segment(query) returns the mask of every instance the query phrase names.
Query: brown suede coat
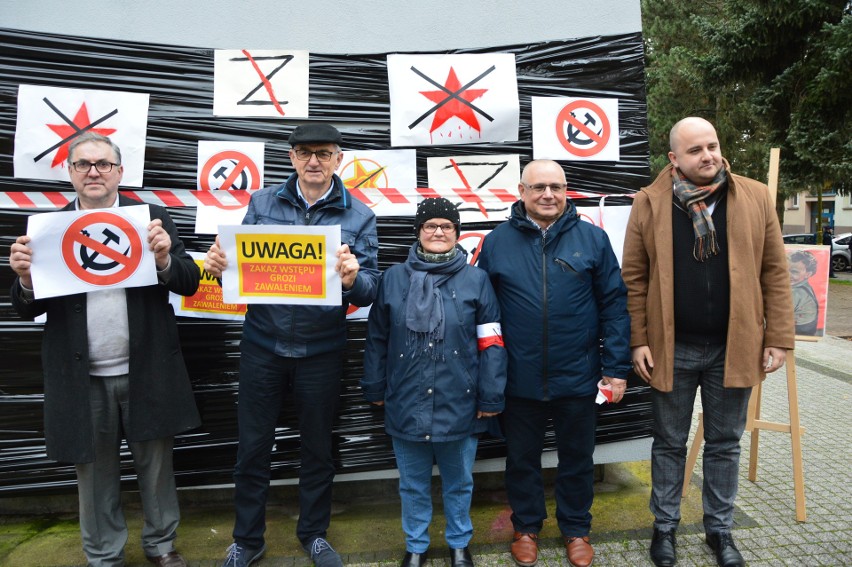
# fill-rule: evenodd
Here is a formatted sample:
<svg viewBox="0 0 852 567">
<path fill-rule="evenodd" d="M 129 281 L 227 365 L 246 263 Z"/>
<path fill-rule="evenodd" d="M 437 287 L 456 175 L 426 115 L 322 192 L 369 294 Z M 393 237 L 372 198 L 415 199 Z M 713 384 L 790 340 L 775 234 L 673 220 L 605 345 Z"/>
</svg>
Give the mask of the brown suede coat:
<svg viewBox="0 0 852 567">
<path fill-rule="evenodd" d="M 727 199 L 727 232 L 731 294 L 724 381 L 725 387 L 752 387 L 765 378 L 762 362 L 763 347 L 794 348 L 794 323 L 790 280 L 780 227 L 768 189 L 764 184 L 730 173 L 729 164 L 725 162 L 729 180 Z M 628 223 L 623 251 L 622 274 L 628 290 L 628 308 L 631 318 L 631 348 L 646 345 L 650 347 L 654 365 L 650 385 L 659 391 L 671 391 L 673 383 L 674 343 L 674 313 L 671 164 L 659 174 L 653 183 L 636 194 Z"/>
</svg>

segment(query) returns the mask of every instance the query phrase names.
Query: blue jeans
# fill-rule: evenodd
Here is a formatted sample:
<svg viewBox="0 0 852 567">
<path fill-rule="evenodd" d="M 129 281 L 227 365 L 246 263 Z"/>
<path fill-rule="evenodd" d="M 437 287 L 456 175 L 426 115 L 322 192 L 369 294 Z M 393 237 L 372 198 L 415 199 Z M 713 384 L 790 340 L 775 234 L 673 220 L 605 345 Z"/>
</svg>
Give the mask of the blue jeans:
<svg viewBox="0 0 852 567">
<path fill-rule="evenodd" d="M 264 544 L 265 516 L 270 477 L 271 452 L 275 441 L 275 430 L 283 401 L 291 395 L 297 411 L 300 437 L 299 501 L 300 512 L 297 527 L 297 536 L 304 547 L 317 537 L 325 537 L 330 522 L 332 498 L 332 483 L 335 472 L 332 447 L 332 428 L 339 397 L 343 355 L 335 352 L 304 358 L 281 357 L 250 342 L 242 341 L 241 348 L 238 411 L 239 446 L 234 474 L 236 518 L 232 537 L 238 544 L 257 549 Z"/>
<path fill-rule="evenodd" d="M 592 517 L 590 510 L 593 502 L 595 433 L 597 416 L 595 396 L 544 401 L 512 397 L 507 397 L 504 413 L 504 430 L 507 446 L 507 455 L 505 476 L 508 499 L 512 510 L 512 522 L 515 530 L 524 533 L 539 533 L 547 515 L 541 469 L 541 458 L 548 419 L 552 419 L 557 445 L 558 465 L 555 492 L 557 521 L 562 535 L 569 537 L 581 537 L 589 534 Z"/>
<path fill-rule="evenodd" d="M 399 488 L 402 506 L 402 526 L 406 536 L 406 551 L 414 553 L 424 553 L 429 547 L 430 540 L 428 530 L 432 515 L 431 485 L 433 458 L 438 464 L 441 479 L 444 511 L 446 522 L 445 538 L 449 548 L 456 549 L 467 547 L 473 533 L 473 526 L 469 515 L 473 488 L 472 470 L 477 448 L 478 439 L 472 435 L 456 441 L 442 442 L 416 442 L 393 437 L 393 446 L 400 475 Z"/>
<path fill-rule="evenodd" d="M 680 521 L 680 507 L 687 451 L 687 444 L 696 392 L 700 385 L 704 425 L 703 486 L 704 529 L 708 533 L 730 531 L 733 525 L 733 508 L 738 486 L 740 443 L 746 421 L 751 388 L 727 388 L 723 385 L 725 345 L 704 345 L 677 342 L 675 346 L 673 391 L 662 392 L 652 389 L 652 404 L 654 420 L 652 456 L 652 488 L 650 508 L 655 517 L 655 527 L 663 531 L 676 529 Z"/>
</svg>

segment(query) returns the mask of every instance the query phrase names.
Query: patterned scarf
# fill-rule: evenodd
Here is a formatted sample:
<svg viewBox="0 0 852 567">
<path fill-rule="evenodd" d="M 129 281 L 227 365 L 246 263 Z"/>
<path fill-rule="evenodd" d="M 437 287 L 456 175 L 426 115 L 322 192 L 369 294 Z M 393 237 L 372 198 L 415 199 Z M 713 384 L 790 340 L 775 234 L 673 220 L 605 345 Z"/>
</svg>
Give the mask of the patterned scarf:
<svg viewBox="0 0 852 567">
<path fill-rule="evenodd" d="M 686 209 L 691 219 L 695 235 L 695 242 L 693 252 L 695 259 L 702 262 L 719 252 L 719 247 L 713 222 L 705 200 L 716 192 L 727 179 L 726 169 L 722 167 L 709 185 L 703 186 L 697 186 L 687 179 L 679 169 L 673 167 L 672 172 L 674 194 Z"/>
<path fill-rule="evenodd" d="M 409 344 L 414 344 L 419 349 L 425 350 L 432 348 L 432 359 L 442 359 L 442 349 L 445 330 L 445 320 L 443 302 L 439 288 L 445 282 L 454 274 L 463 268 L 467 262 L 467 254 L 462 248 L 455 247 L 445 254 L 427 254 L 420 248 L 419 241 L 411 246 L 405 265 L 410 281 L 406 307 L 406 325 L 409 331 Z"/>
</svg>

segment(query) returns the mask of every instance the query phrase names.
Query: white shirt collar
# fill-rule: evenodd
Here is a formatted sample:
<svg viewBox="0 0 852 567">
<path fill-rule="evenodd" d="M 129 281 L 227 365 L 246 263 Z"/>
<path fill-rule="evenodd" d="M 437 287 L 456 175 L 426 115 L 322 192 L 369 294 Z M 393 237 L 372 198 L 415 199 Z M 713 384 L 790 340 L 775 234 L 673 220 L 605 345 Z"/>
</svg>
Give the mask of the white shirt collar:
<svg viewBox="0 0 852 567">
<path fill-rule="evenodd" d="M 312 205 L 308 203 L 303 194 L 300 185 L 298 177 L 296 180 L 296 185 L 297 195 L 299 199 L 301 199 L 306 206 L 306 208 L 310 208 Z M 332 179 L 329 189 L 313 204 L 315 205 L 328 198 L 334 186 L 334 182 Z"/>
</svg>

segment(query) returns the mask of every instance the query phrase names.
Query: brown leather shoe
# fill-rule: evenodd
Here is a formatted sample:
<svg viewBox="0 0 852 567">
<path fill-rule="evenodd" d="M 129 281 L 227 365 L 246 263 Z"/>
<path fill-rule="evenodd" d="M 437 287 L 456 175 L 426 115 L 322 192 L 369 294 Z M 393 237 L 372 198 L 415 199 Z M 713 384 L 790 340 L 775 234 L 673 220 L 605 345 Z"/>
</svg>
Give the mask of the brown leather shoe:
<svg viewBox="0 0 852 567">
<path fill-rule="evenodd" d="M 172 551 L 168 553 L 158 556 L 146 556 L 146 559 L 159 567 L 187 567 L 187 563 L 177 551 Z"/>
<path fill-rule="evenodd" d="M 565 545 L 569 564 L 573 567 L 588 567 L 593 563 L 594 552 L 593 548 L 590 544 L 588 535 L 581 537 L 565 537 Z"/>
<path fill-rule="evenodd" d="M 538 535 L 534 533 L 528 533 L 514 532 L 513 541 L 511 545 L 511 554 L 513 559 L 516 564 L 522 567 L 534 567 L 537 563 L 538 548 L 537 543 Z"/>
</svg>

